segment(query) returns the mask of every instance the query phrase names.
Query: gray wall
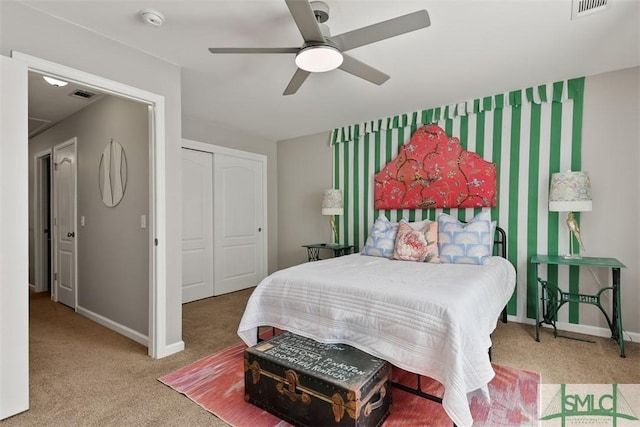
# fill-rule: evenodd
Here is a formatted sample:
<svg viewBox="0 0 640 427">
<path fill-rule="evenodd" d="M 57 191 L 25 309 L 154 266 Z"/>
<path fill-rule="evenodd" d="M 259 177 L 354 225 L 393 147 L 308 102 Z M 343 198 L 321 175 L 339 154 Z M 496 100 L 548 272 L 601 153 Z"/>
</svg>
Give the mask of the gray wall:
<svg viewBox="0 0 640 427">
<path fill-rule="evenodd" d="M 167 347 L 182 344 L 181 265 L 181 137 L 181 109 L 180 68 L 134 49 L 129 48 L 117 42 L 48 16 L 28 7 L 15 2 L 1 1 L 0 6 L 0 54 L 10 56 L 13 50 L 77 69 L 163 96 L 165 101 L 165 113 L 166 161 L 164 170 L 158 171 L 166 177 L 166 242 L 159 243 L 166 246 L 166 329 L 165 340 Z"/>
<path fill-rule="evenodd" d="M 149 153 L 148 110 L 147 105 L 112 96 L 106 96 L 32 139 L 29 144 L 30 204 L 33 204 L 33 192 L 35 187 L 33 160 L 35 154 L 77 136 L 77 207 L 78 221 L 76 227 L 78 283 L 78 306 L 147 336 L 148 332 L 149 298 L 149 228 L 141 228 L 141 215 L 149 216 Z M 98 182 L 98 170 L 102 152 L 112 138 L 120 143 L 124 150 L 127 162 L 127 178 L 126 189 L 122 201 L 114 207 L 107 207 L 101 200 Z M 30 229 L 34 229 L 33 206 L 30 206 Z M 80 225 L 80 216 L 85 216 L 85 226 Z M 30 260 L 33 260 L 33 244 L 30 249 Z"/>
<path fill-rule="evenodd" d="M 640 173 L 637 165 L 640 158 L 640 67 L 586 77 L 583 131 L 583 170 L 589 171 L 593 188 L 593 211 L 581 214 L 581 230 L 589 256 L 616 257 L 628 267 L 622 271 L 622 296 L 623 326 L 626 331 L 640 333 L 640 273 L 638 267 L 640 259 L 640 227 L 631 214 L 639 211 Z M 278 142 L 278 175 L 279 267 L 283 268 L 306 261 L 306 253 L 300 244 L 330 240 L 329 225 L 320 212 L 320 202 L 323 189 L 332 187 L 332 153 L 328 143 L 331 134 L 327 132 Z M 604 318 L 594 306 L 580 305 L 580 323 L 597 327 L 607 327 Z M 581 271 L 581 293 L 597 292 L 598 284 L 587 271 Z M 611 282 L 610 273 L 604 269 L 597 269 L 597 277 L 605 286 Z M 610 302 L 604 297 L 603 304 Z"/>
<path fill-rule="evenodd" d="M 278 218 L 279 228 L 278 264 L 281 269 L 307 261 L 307 251 L 301 245 L 331 241 L 332 235 L 328 216 L 321 216 L 321 203 L 324 190 L 333 188 L 332 181 L 332 151 L 329 146 L 330 138 L 329 131 L 312 135 L 278 142 Z M 324 251 L 319 257 L 332 256 Z"/>
<path fill-rule="evenodd" d="M 640 157 L 640 67 L 637 67 L 588 77 L 585 82 L 585 98 L 583 132 L 583 170 L 589 171 L 592 186 L 593 211 L 581 213 L 581 232 L 589 256 L 615 257 L 628 267 L 621 272 L 623 326 L 625 330 L 640 333 L 640 226 L 635 219 L 635 214 L 640 211 L 640 171 L 638 164 Z M 605 327 L 602 316 L 596 308 L 584 305 L 580 312 L 581 321 Z M 591 280 L 588 273 L 584 271 L 585 285 L 580 291 L 593 292 L 599 289 L 595 281 Z M 604 271 L 599 271 L 598 276 L 603 285 L 611 283 L 611 277 Z"/>
<path fill-rule="evenodd" d="M 277 259 L 278 253 L 278 198 L 277 175 L 278 171 L 277 146 L 276 141 L 268 141 L 263 138 L 232 129 L 211 120 L 193 117 L 183 116 L 182 128 L 184 138 L 196 141 L 253 153 L 267 155 L 267 214 L 268 264 L 267 269 L 269 274 L 278 269 Z"/>
</svg>

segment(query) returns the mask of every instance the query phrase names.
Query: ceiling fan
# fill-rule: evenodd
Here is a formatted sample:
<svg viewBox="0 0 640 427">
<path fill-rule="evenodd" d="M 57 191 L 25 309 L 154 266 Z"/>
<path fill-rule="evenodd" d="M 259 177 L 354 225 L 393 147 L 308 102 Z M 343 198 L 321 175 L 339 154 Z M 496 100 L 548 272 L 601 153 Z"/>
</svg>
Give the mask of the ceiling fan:
<svg viewBox="0 0 640 427">
<path fill-rule="evenodd" d="M 210 52 L 216 54 L 250 54 L 281 53 L 296 54 L 296 64 L 298 68 L 284 91 L 283 95 L 295 94 L 311 72 L 329 71 L 337 68 L 378 85 L 388 80 L 390 76 L 344 53 L 349 50 L 423 28 L 430 26 L 429 16 L 426 10 L 421 10 L 334 36 L 330 35 L 326 22 L 329 17 L 329 8 L 324 2 L 303 0 L 285 0 L 292 16 L 304 40 L 302 47 L 280 48 L 209 48 Z"/>
</svg>

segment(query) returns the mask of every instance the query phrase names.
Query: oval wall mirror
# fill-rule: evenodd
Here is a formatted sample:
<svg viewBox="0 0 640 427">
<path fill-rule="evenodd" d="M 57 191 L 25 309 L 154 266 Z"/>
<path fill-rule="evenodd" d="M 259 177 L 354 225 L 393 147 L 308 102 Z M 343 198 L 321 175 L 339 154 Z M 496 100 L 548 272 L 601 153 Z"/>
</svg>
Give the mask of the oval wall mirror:
<svg viewBox="0 0 640 427">
<path fill-rule="evenodd" d="M 109 207 L 113 207 L 119 204 L 123 197 L 126 189 L 127 179 L 127 163 L 124 149 L 120 143 L 111 139 L 104 150 L 100 160 L 98 175 L 99 187 L 101 197 L 104 204 Z"/>
</svg>

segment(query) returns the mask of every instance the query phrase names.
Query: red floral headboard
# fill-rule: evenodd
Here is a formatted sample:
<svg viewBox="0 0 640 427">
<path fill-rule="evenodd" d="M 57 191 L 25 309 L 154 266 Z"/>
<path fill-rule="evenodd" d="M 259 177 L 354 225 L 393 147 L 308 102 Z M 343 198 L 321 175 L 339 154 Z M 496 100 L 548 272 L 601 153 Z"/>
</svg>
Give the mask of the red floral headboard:
<svg viewBox="0 0 640 427">
<path fill-rule="evenodd" d="M 475 153 L 463 150 L 458 138 L 447 136 L 443 129 L 435 125 L 428 125 L 417 129 L 409 142 L 401 147 L 398 156 L 384 167 L 374 178 L 375 192 L 374 209 L 410 209 L 495 207 L 497 203 L 496 165 L 482 159 Z"/>
</svg>

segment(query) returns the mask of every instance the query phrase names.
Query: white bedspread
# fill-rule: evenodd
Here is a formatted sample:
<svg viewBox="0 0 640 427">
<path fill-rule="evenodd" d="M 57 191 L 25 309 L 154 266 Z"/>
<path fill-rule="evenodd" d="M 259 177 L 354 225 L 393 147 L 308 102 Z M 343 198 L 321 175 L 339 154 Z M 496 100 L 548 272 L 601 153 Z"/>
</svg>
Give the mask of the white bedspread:
<svg viewBox="0 0 640 427">
<path fill-rule="evenodd" d="M 471 265 L 437 264 L 391 260 L 384 258 L 354 254 L 346 256 L 302 264 L 276 272 L 263 280 L 251 295 L 237 333 L 248 346 L 256 344 L 258 326 L 273 326 L 326 343 L 345 343 L 385 360 L 400 368 L 436 379 L 446 387 L 442 406 L 457 426 L 472 426 L 472 421 L 467 394 L 484 388 L 495 375 L 487 354 L 491 345 L 490 333 L 495 329 L 499 315 L 514 291 L 516 274 L 513 266 L 503 258 L 493 257 L 483 266 Z"/>
</svg>

